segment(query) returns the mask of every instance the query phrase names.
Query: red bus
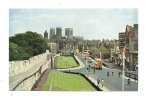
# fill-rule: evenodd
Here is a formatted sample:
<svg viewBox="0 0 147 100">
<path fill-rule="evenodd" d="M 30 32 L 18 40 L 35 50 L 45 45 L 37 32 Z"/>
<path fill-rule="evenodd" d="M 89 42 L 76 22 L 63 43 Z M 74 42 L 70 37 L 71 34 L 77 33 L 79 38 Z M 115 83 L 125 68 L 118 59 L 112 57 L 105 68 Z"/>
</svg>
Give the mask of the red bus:
<svg viewBox="0 0 147 100">
<path fill-rule="evenodd" d="M 102 60 L 97 58 L 95 58 L 94 61 L 94 68 L 98 69 L 102 69 Z"/>
</svg>

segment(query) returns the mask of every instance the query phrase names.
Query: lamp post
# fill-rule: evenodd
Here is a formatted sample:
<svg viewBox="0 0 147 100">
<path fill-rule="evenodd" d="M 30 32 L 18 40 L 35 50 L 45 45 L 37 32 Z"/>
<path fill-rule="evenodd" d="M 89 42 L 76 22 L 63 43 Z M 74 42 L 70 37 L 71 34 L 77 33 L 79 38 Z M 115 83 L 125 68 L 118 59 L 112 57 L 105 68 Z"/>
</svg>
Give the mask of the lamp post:
<svg viewBox="0 0 147 100">
<path fill-rule="evenodd" d="M 99 54 L 101 60 L 101 51 L 99 51 Z"/>
<path fill-rule="evenodd" d="M 126 53 L 125 47 L 123 47 L 122 55 L 123 65 L 122 71 L 123 69 L 122 74 L 122 91 L 124 91 L 124 73 L 125 61 L 125 51 Z"/>
<path fill-rule="evenodd" d="M 52 41 L 51 43 L 51 70 L 53 67 L 53 63 L 52 52 Z"/>
</svg>

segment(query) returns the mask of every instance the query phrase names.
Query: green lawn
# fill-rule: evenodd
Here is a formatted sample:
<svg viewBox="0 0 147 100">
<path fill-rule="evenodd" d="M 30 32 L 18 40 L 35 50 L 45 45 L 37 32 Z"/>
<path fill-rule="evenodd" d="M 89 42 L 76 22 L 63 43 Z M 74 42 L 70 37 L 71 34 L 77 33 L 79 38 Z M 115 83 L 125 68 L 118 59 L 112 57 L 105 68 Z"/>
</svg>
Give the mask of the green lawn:
<svg viewBox="0 0 147 100">
<path fill-rule="evenodd" d="M 57 60 L 57 68 L 66 68 L 77 67 L 78 65 L 75 61 L 73 57 L 67 56 L 59 56 Z"/>
<path fill-rule="evenodd" d="M 49 75 L 47 80 L 43 88 L 44 91 L 48 91 L 51 85 L 52 85 L 53 89 L 52 87 L 52 91 L 67 91 L 65 90 L 70 91 L 96 91 L 86 79 L 79 75 L 66 73 L 60 72 L 53 70 L 52 70 Z"/>
</svg>

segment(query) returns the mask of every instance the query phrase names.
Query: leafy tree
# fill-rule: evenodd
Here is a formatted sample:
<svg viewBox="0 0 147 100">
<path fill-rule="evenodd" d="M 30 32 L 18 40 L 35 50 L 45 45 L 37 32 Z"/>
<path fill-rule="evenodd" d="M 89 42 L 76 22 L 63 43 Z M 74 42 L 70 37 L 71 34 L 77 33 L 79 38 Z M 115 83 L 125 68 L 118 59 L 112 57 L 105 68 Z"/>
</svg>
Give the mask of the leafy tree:
<svg viewBox="0 0 147 100">
<path fill-rule="evenodd" d="M 97 40 L 92 40 L 92 41 L 95 45 L 97 42 Z"/>
<path fill-rule="evenodd" d="M 82 51 L 83 49 L 83 44 L 79 44 L 78 47 L 79 51 Z M 87 49 L 87 47 L 85 43 L 84 45 L 84 49 Z"/>
<path fill-rule="evenodd" d="M 99 51 L 104 52 L 109 52 L 109 50 L 107 48 L 103 47 L 102 47 L 98 49 Z"/>
<path fill-rule="evenodd" d="M 49 43 L 49 40 L 44 38 L 43 37 L 41 34 L 38 34 L 35 32 L 28 31 L 24 33 L 15 34 L 14 36 L 10 37 L 9 38 L 9 61 L 18 60 L 25 60 L 30 58 L 30 57 L 38 55 L 45 52 L 48 48 L 48 50 L 50 49 L 48 45 L 46 44 Z"/>
<path fill-rule="evenodd" d="M 92 47 L 91 50 L 93 52 L 98 52 L 98 48 L 94 47 Z"/>
<path fill-rule="evenodd" d="M 16 60 L 19 54 L 18 49 L 18 48 L 17 44 L 10 42 L 9 47 L 9 60 L 11 61 L 12 60 Z"/>
</svg>

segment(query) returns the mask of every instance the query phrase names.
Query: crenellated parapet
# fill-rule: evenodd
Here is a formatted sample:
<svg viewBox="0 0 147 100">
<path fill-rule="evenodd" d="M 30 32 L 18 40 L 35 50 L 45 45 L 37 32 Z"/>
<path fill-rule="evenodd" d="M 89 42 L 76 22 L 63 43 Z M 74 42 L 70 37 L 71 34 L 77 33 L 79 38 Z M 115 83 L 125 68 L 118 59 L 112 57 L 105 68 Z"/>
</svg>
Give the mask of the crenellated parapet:
<svg viewBox="0 0 147 100">
<path fill-rule="evenodd" d="M 36 64 L 42 61 L 42 60 L 46 60 L 47 58 L 48 53 L 49 55 L 49 50 L 46 50 L 46 52 L 42 54 L 29 58 L 28 60 L 14 61 L 9 62 L 9 77 L 11 77 L 22 73 L 27 71 L 31 68 Z"/>
<path fill-rule="evenodd" d="M 37 80 L 38 80 L 41 75 L 46 69 L 51 67 L 51 59 L 47 59 L 47 56 L 50 54 L 49 51 L 46 51 L 45 53 L 35 56 L 27 60 L 15 61 L 9 62 L 9 90 L 12 91 L 30 91 L 33 86 Z"/>
</svg>

